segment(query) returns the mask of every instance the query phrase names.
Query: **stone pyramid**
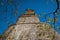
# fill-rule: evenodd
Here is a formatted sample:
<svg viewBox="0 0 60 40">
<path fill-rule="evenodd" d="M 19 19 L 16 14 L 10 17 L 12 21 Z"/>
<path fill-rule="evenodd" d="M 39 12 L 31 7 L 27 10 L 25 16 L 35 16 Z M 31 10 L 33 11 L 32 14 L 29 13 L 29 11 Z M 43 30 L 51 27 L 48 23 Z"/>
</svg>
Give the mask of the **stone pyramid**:
<svg viewBox="0 0 60 40">
<path fill-rule="evenodd" d="M 15 24 L 10 26 L 9 27 L 3 35 L 2 37 L 4 37 L 4 39 L 2 38 L 1 40 L 60 40 L 60 39 L 59 36 L 60 38 L 59 34 L 52 29 L 49 24 L 45 23 L 42 23 L 40 22 L 38 17 L 36 16 L 38 15 L 35 15 L 33 10 L 27 9 L 26 10 L 26 14 L 24 14 L 20 16 Z"/>
</svg>

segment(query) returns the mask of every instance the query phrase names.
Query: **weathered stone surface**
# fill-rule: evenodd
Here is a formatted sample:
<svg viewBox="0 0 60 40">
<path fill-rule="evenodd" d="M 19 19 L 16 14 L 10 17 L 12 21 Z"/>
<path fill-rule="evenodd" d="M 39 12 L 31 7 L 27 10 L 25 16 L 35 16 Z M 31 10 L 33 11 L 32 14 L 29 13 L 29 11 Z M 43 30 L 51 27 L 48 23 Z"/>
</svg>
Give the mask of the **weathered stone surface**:
<svg viewBox="0 0 60 40">
<path fill-rule="evenodd" d="M 60 37 L 50 26 L 46 23 L 39 23 L 39 19 L 35 16 L 33 17 L 29 17 L 19 18 L 19 19 L 16 24 L 16 25 L 13 26 L 14 28 L 10 33 L 6 39 L 6 40 L 10 39 L 8 40 L 57 40 L 55 39 L 60 40 L 60 38 L 58 37 Z M 37 24 L 36 25 L 36 23 L 37 23 Z"/>
<path fill-rule="evenodd" d="M 3 35 L 4 37 L 5 35 L 5 39 L 2 38 L 2 40 L 60 40 L 60 36 L 57 32 L 53 30 L 49 24 L 45 23 L 41 23 L 38 18 L 38 17 L 34 15 L 30 16 L 31 15 L 30 13 L 27 17 L 25 14 L 25 17 L 22 16 L 18 18 L 18 20 L 15 25 L 11 25 L 6 31 Z"/>
</svg>

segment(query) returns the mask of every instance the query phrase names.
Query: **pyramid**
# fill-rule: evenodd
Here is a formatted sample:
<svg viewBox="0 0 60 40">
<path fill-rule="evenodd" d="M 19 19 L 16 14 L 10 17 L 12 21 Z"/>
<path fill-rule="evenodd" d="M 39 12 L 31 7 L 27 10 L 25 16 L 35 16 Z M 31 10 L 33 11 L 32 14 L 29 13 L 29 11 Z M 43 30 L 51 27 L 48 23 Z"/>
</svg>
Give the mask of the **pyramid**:
<svg viewBox="0 0 60 40">
<path fill-rule="evenodd" d="M 34 15 L 34 11 L 29 9 L 26 9 L 26 13 L 20 16 L 16 22 L 16 23 L 10 26 L 9 27 L 2 36 L 4 38 L 0 38 L 2 40 L 60 40 L 60 37 L 59 39 L 60 35 L 55 31 L 54 31 L 48 23 L 41 23 L 39 20 L 39 19 L 35 13 Z"/>
</svg>

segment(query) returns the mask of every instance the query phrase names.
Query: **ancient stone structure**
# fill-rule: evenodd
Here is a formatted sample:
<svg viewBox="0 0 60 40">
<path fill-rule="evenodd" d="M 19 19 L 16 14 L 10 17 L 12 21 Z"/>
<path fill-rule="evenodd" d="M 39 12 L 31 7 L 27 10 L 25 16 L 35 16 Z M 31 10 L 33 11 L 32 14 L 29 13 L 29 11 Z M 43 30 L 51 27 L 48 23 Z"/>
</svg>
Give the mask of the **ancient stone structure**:
<svg viewBox="0 0 60 40">
<path fill-rule="evenodd" d="M 27 9 L 26 12 L 27 13 L 20 16 L 15 24 L 10 26 L 9 27 L 6 31 L 2 36 L 3 37 L 4 37 L 6 38 L 1 40 L 60 40 L 60 37 L 58 33 L 53 30 L 49 24 L 45 23 L 41 23 L 38 18 L 37 15 L 35 15 L 33 10 L 31 10 Z"/>
</svg>

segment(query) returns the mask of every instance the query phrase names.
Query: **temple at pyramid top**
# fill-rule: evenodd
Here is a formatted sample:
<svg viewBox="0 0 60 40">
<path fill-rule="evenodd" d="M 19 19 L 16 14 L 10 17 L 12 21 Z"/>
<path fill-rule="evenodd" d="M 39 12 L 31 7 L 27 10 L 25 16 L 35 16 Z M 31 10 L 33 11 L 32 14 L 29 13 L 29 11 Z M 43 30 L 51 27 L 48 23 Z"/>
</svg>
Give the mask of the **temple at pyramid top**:
<svg viewBox="0 0 60 40">
<path fill-rule="evenodd" d="M 34 10 L 32 10 L 28 8 L 26 10 L 26 14 L 30 14 L 28 15 L 33 14 L 34 14 Z"/>
<path fill-rule="evenodd" d="M 35 15 L 34 10 L 28 8 L 25 10 L 25 14 L 21 15 L 23 17 Z"/>
</svg>

